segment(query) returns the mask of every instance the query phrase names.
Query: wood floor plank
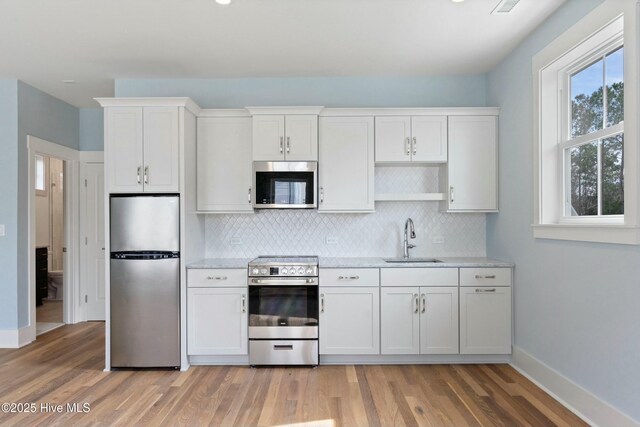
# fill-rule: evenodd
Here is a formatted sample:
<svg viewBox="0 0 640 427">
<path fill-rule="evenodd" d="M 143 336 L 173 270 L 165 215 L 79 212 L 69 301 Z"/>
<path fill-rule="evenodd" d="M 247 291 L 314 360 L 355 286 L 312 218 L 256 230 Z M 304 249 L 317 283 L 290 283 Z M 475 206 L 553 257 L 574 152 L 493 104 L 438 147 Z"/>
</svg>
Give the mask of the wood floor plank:
<svg viewBox="0 0 640 427">
<path fill-rule="evenodd" d="M 508 365 L 371 365 L 321 366 L 316 369 L 287 367 L 281 368 L 253 368 L 241 366 L 195 366 L 184 372 L 161 370 L 127 370 L 104 372 L 104 324 L 93 322 L 66 326 L 40 336 L 35 343 L 18 350 L 0 350 L 0 402 L 36 403 L 38 411 L 34 413 L 0 413 L 0 426 L 130 426 L 267 426 L 288 425 L 322 427 L 349 426 L 424 426 L 429 427 L 452 426 L 586 426 L 584 422 Z M 40 404 L 89 403 L 90 413 L 40 411 Z"/>
</svg>

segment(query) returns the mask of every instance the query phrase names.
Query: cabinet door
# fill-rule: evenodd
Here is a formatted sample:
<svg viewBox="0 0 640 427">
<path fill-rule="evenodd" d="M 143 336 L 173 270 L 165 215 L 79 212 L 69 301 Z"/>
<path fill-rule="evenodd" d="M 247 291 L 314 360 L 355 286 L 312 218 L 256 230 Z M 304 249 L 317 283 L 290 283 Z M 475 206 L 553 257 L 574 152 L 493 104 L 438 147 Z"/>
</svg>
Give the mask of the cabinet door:
<svg viewBox="0 0 640 427">
<path fill-rule="evenodd" d="M 421 354 L 458 354 L 459 350 L 458 341 L 458 287 L 422 287 L 420 290 L 420 299 L 421 303 L 420 316 L 420 350 Z"/>
<path fill-rule="evenodd" d="M 108 190 L 111 193 L 143 192 L 143 107 L 110 107 L 105 109 L 105 143 Z"/>
<path fill-rule="evenodd" d="M 243 355 L 248 353 L 247 294 L 247 288 L 188 288 L 188 322 L 187 326 L 188 344 L 188 355 Z"/>
<path fill-rule="evenodd" d="M 375 117 L 375 162 L 411 162 L 411 121 L 410 117 L 404 116 L 390 116 L 386 117 Z"/>
<path fill-rule="evenodd" d="M 381 354 L 418 354 L 420 350 L 419 337 L 419 288 L 415 287 L 381 287 Z"/>
<path fill-rule="evenodd" d="M 289 161 L 318 161 L 318 117 L 315 115 L 287 115 L 285 118 L 285 159 Z"/>
<path fill-rule="evenodd" d="M 511 287 L 467 287 L 460 289 L 460 354 L 511 354 Z"/>
<path fill-rule="evenodd" d="M 373 117 L 320 117 L 319 181 L 320 193 L 318 211 L 366 211 L 370 212 L 374 210 L 374 134 Z"/>
<path fill-rule="evenodd" d="M 179 150 L 180 144 L 179 111 L 178 107 L 144 107 L 144 127 L 144 192 L 179 192 L 179 173 L 180 155 Z"/>
<path fill-rule="evenodd" d="M 197 156 L 197 209 L 201 211 L 222 212 L 253 212 L 250 198 L 251 176 L 252 129 L 250 116 L 221 118 L 198 118 Z"/>
<path fill-rule="evenodd" d="M 447 116 L 412 116 L 411 121 L 412 144 L 411 148 L 412 154 L 412 161 L 419 162 L 447 163 Z"/>
<path fill-rule="evenodd" d="M 257 115 L 253 117 L 253 161 L 273 161 L 284 160 L 285 143 L 284 139 L 285 133 L 285 119 L 283 115 Z"/>
<path fill-rule="evenodd" d="M 450 211 L 497 211 L 497 134 L 496 130 L 497 118 L 493 116 L 451 116 L 449 120 L 449 153 L 448 168 L 449 188 L 448 207 Z"/>
<path fill-rule="evenodd" d="M 320 287 L 320 311 L 319 334 L 320 354 L 380 354 L 379 313 L 379 287 Z"/>
</svg>

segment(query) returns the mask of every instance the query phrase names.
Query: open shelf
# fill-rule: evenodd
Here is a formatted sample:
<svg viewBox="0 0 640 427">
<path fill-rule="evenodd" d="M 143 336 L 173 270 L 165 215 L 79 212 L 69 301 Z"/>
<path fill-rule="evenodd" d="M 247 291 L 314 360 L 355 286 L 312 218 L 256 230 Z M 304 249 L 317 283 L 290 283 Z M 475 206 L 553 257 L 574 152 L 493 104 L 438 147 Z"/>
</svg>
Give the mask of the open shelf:
<svg viewBox="0 0 640 427">
<path fill-rule="evenodd" d="M 374 196 L 375 201 L 438 201 L 445 200 L 445 193 L 379 193 Z"/>
</svg>

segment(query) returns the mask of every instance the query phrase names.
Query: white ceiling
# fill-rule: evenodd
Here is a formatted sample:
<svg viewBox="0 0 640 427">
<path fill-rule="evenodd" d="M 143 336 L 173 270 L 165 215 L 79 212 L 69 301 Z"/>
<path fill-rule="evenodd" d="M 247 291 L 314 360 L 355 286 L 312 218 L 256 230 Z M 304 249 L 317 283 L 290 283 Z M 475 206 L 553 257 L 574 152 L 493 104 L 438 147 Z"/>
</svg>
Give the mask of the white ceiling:
<svg viewBox="0 0 640 427">
<path fill-rule="evenodd" d="M 92 97 L 113 95 L 113 80 L 119 78 L 213 78 L 270 77 L 383 76 L 406 76 L 485 73 L 490 70 L 533 29 L 565 0 L 521 0 L 509 15 L 490 15 L 498 0 L 467 0 L 462 3 L 453 3 L 449 0 L 232 0 L 231 6 L 219 6 L 212 0 L 0 0 L 0 78 L 17 78 L 78 107 L 97 107 Z M 62 83 L 62 79 L 74 79 L 77 83 L 72 85 Z"/>
</svg>

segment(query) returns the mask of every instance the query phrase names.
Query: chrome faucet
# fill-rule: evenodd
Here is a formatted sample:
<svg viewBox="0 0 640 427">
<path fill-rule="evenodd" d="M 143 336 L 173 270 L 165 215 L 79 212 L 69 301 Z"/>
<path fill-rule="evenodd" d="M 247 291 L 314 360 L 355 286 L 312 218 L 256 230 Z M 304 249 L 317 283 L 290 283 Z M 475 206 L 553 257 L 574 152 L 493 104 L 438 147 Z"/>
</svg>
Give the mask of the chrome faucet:
<svg viewBox="0 0 640 427">
<path fill-rule="evenodd" d="M 403 242 L 404 251 L 403 258 L 409 258 L 409 249 L 415 248 L 415 245 L 407 243 L 409 238 L 408 233 L 410 228 L 410 238 L 415 240 L 416 236 L 415 231 L 414 224 L 411 218 L 408 218 L 405 223 L 404 230 L 404 244 Z"/>
</svg>

